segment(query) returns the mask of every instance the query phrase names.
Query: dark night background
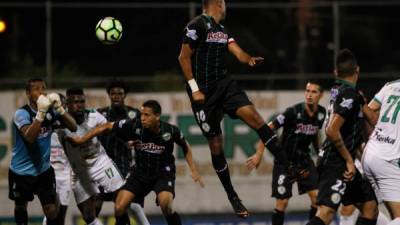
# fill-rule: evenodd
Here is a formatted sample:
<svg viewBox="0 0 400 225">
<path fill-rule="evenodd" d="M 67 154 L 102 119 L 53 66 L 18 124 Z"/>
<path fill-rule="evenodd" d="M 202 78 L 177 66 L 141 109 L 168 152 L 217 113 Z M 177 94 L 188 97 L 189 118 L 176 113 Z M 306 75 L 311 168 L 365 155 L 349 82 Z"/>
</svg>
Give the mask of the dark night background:
<svg viewBox="0 0 400 225">
<path fill-rule="evenodd" d="M 188 8 L 75 8 L 64 8 L 56 6 L 52 11 L 52 41 L 53 83 L 54 87 L 62 87 L 61 80 L 70 80 L 108 78 L 115 76 L 130 79 L 157 79 L 181 78 L 177 57 L 180 49 L 182 31 L 185 25 L 190 19 Z M 291 89 L 303 87 L 300 83 L 307 77 L 315 77 L 323 80 L 329 85 L 333 63 L 333 16 L 331 7 L 316 7 L 306 11 L 304 40 L 306 45 L 300 49 L 299 16 L 300 11 L 297 7 L 251 8 L 229 8 L 230 4 L 241 3 L 252 4 L 246 1 L 227 0 L 227 19 L 224 23 L 234 36 L 239 45 L 251 54 L 265 57 L 265 63 L 258 68 L 249 68 L 240 64 L 231 57 L 229 61 L 229 72 L 241 78 L 246 89 Z M 372 84 L 380 85 L 390 79 L 395 79 L 400 66 L 398 62 L 400 54 L 399 33 L 395 30 L 400 27 L 399 4 L 394 0 L 392 5 L 348 5 L 340 7 L 340 48 L 349 48 L 355 52 L 363 73 L 367 77 L 361 85 L 367 88 Z M 0 17 L 8 22 L 8 30 L 0 36 L 0 79 L 16 79 L 45 74 L 45 24 L 46 20 L 44 7 L 21 8 L 1 5 L 5 1 L 0 1 Z M 111 46 L 104 45 L 96 39 L 94 29 L 97 21 L 105 16 L 112 16 L 121 20 L 124 30 L 123 37 L 118 44 Z M 181 90 L 181 83 L 178 79 L 178 85 L 159 85 L 137 86 L 138 91 L 151 91 L 175 89 Z M 300 2 L 323 3 L 332 3 L 332 1 L 270 1 L 270 3 L 289 3 L 296 4 Z M 86 86 L 95 86 L 102 85 L 101 81 L 95 82 L 90 81 Z M 83 1 L 87 3 L 115 3 L 112 1 Z M 78 3 L 82 1 L 52 1 L 52 3 Z M 189 1 L 158 1 L 164 3 L 180 3 Z M 118 0 L 119 3 L 136 3 L 138 2 Z M 358 1 L 363 4 L 376 1 Z M 28 3 L 44 3 L 36 0 Z M 248 82 L 244 76 L 250 73 Z M 196 15 L 202 11 L 197 7 Z M 251 0 L 252 3 L 265 2 Z M 146 4 L 152 1 L 141 1 Z"/>
</svg>

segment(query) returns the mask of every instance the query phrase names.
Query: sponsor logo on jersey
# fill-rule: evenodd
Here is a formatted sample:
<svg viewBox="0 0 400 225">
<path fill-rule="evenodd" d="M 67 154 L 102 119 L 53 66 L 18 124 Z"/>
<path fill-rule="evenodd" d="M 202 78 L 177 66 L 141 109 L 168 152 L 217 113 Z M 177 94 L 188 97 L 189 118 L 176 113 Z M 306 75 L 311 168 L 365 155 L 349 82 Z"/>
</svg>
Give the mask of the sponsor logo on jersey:
<svg viewBox="0 0 400 225">
<path fill-rule="evenodd" d="M 192 39 L 192 40 L 196 40 L 198 39 L 198 35 L 195 33 L 198 32 L 194 29 L 190 30 L 192 29 L 187 28 L 186 31 L 186 36 Z"/>
<path fill-rule="evenodd" d="M 299 134 L 299 133 L 307 135 L 314 135 L 318 132 L 319 128 L 318 126 L 315 126 L 311 124 L 306 124 L 300 123 L 296 124 L 296 126 L 297 129 L 294 131 L 294 133 Z"/>
<path fill-rule="evenodd" d="M 353 100 L 354 99 L 350 99 L 342 98 L 342 102 L 340 104 L 341 107 L 350 109 L 352 108 Z"/>
<path fill-rule="evenodd" d="M 118 127 L 120 128 L 124 127 L 123 126 L 126 122 L 125 118 L 124 120 L 120 120 L 118 123 Z"/>
<path fill-rule="evenodd" d="M 282 114 L 280 114 L 276 117 L 278 118 L 276 118 L 280 125 L 283 125 L 285 120 L 285 116 Z"/>
<path fill-rule="evenodd" d="M 378 133 L 382 130 L 378 129 L 379 130 L 375 131 L 373 137 L 379 142 L 387 143 L 388 144 L 392 144 L 392 146 L 395 142 L 395 139 L 391 138 L 392 137 L 382 135 Z"/>
<path fill-rule="evenodd" d="M 151 153 L 158 154 L 162 154 L 164 151 L 166 147 L 161 145 L 157 145 L 154 143 L 140 143 L 140 142 L 135 144 L 135 150 L 139 150 Z"/>
<path fill-rule="evenodd" d="M 218 32 L 209 32 L 207 35 L 206 42 L 211 43 L 219 43 L 226 44 L 228 41 L 228 35 L 220 31 Z"/>
</svg>

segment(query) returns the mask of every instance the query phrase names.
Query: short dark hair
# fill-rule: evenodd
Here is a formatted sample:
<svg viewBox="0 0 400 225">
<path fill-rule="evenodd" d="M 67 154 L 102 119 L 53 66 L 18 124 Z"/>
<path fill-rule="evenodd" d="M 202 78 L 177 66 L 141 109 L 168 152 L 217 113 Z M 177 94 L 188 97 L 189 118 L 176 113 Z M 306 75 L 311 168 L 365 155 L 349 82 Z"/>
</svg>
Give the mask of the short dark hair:
<svg viewBox="0 0 400 225">
<path fill-rule="evenodd" d="M 321 92 L 323 92 L 323 88 L 321 82 L 319 80 L 313 79 L 308 79 L 306 84 L 309 84 L 307 83 L 318 85 L 320 93 Z"/>
<path fill-rule="evenodd" d="M 66 90 L 66 96 L 68 97 L 74 95 L 84 95 L 84 92 L 82 88 L 80 87 L 73 87 Z"/>
<path fill-rule="evenodd" d="M 158 101 L 154 100 L 149 100 L 145 101 L 142 105 L 143 107 L 147 107 L 152 109 L 153 113 L 157 114 L 161 114 L 162 110 L 160 105 Z"/>
<path fill-rule="evenodd" d="M 124 91 L 126 95 L 129 92 L 129 88 L 123 80 L 119 79 L 113 79 L 111 80 L 110 80 L 106 88 L 108 94 L 109 94 L 112 88 L 122 88 Z"/>
<path fill-rule="evenodd" d="M 25 88 L 26 91 L 30 91 L 32 84 L 32 83 L 37 82 L 46 82 L 41 78 L 31 78 L 33 79 L 29 79 L 26 83 Z"/>
<path fill-rule="evenodd" d="M 202 6 L 205 7 L 209 6 L 211 3 L 215 3 L 221 0 L 202 0 Z"/>
<path fill-rule="evenodd" d="M 337 76 L 340 77 L 345 77 L 353 75 L 356 72 L 358 64 L 355 55 L 348 49 L 344 49 L 340 50 L 336 58 L 336 66 Z"/>
</svg>

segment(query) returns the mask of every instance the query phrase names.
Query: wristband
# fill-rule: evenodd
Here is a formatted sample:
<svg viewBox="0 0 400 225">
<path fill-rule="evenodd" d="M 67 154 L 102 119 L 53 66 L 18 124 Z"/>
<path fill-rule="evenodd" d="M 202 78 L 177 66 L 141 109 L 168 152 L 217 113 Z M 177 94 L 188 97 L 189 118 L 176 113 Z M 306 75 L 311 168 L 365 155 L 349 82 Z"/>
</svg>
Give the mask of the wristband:
<svg viewBox="0 0 400 225">
<path fill-rule="evenodd" d="M 35 118 L 37 120 L 40 122 L 44 122 L 43 121 L 45 118 L 46 112 L 44 112 L 38 111 Z"/>
<path fill-rule="evenodd" d="M 199 91 L 199 88 L 196 81 L 195 82 L 195 78 L 194 80 L 193 78 L 189 80 L 188 83 L 191 89 L 192 93 L 194 92 Z"/>
</svg>

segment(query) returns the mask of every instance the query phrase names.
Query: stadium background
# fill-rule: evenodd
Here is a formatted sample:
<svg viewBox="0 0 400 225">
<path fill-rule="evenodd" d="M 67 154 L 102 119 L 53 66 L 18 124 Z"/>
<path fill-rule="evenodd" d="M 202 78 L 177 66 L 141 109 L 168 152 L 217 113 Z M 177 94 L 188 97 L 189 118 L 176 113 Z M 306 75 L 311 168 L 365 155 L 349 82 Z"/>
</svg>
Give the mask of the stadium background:
<svg viewBox="0 0 400 225">
<path fill-rule="evenodd" d="M 233 181 L 244 202 L 255 215 L 252 219 L 244 221 L 235 218 L 223 191 L 211 168 L 208 149 L 194 122 L 189 109 L 177 60 L 183 28 L 190 18 L 201 12 L 200 2 L 178 1 L 144 2 L 128 1 L 43 1 L 33 0 L 28 2 L 0 1 L 0 19 L 6 22 L 7 28 L 0 36 L 0 151 L 0 224 L 12 224 L 9 219 L 13 212 L 13 203 L 7 199 L 7 171 L 12 143 L 11 130 L 11 118 L 16 108 L 24 104 L 25 98 L 22 89 L 26 78 L 40 76 L 46 79 L 50 88 L 62 91 L 71 86 L 82 86 L 88 91 L 90 107 L 99 107 L 108 104 L 104 89 L 106 82 L 113 77 L 124 78 L 132 90 L 126 102 L 137 107 L 143 99 L 154 98 L 160 100 L 164 108 L 166 119 L 181 126 L 194 146 L 195 158 L 199 163 L 207 185 L 203 190 L 192 183 L 183 160 L 178 160 L 177 199 L 175 206 L 184 216 L 184 224 L 269 224 L 273 201 L 270 197 L 270 180 L 271 158 L 267 154 L 259 171 L 248 174 L 244 166 L 245 158 L 254 148 L 257 137 L 238 121 L 227 120 L 224 124 L 224 131 L 227 136 L 226 150 L 232 165 Z M 252 54 L 265 57 L 265 63 L 258 68 L 249 68 L 238 63 L 233 57 L 229 58 L 229 71 L 249 93 L 256 106 L 267 119 L 284 108 L 302 99 L 302 89 L 308 78 L 319 79 L 327 89 L 332 82 L 333 56 L 341 48 L 347 47 L 354 51 L 361 67 L 360 87 L 371 97 L 386 82 L 397 78 L 400 52 L 398 32 L 400 3 L 396 1 L 318 1 L 310 0 L 288 1 L 232 1 L 227 1 L 227 19 L 225 23 L 241 46 Z M 98 20 L 105 16 L 114 16 L 122 22 L 124 32 L 121 42 L 114 46 L 104 46 L 95 38 L 94 27 Z M 295 197 L 289 207 L 289 220 L 291 224 L 302 224 L 306 217 L 304 213 L 309 206 L 307 197 Z M 154 196 L 150 196 L 145 206 L 152 224 L 163 224 L 159 209 L 154 205 Z M 40 206 L 36 200 L 29 208 L 33 221 L 41 216 Z M 81 224 L 75 217 L 78 213 L 75 207 L 68 215 L 70 224 Z M 104 215 L 111 215 L 113 209 L 109 205 L 104 211 Z M 326 96 L 321 104 L 326 104 Z"/>
</svg>

